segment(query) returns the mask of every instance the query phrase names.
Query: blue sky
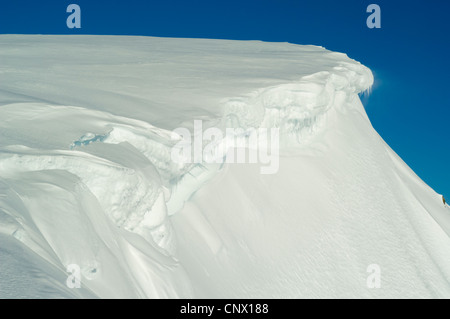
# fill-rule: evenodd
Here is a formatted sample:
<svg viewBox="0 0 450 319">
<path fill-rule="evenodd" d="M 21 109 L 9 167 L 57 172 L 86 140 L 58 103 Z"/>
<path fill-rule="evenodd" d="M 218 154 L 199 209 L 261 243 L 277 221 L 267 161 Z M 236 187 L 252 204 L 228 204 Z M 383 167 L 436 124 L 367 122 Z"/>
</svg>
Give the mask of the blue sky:
<svg viewBox="0 0 450 319">
<path fill-rule="evenodd" d="M 284 41 L 293 43 L 321 45 L 331 50 L 343 52 L 371 68 L 375 75 L 376 80 L 371 96 L 362 98 L 374 127 L 387 142 L 426 183 L 450 199 L 450 149 L 447 144 L 450 136 L 450 95 L 448 90 L 450 69 L 449 55 L 450 43 L 450 2 L 445 0 L 388 0 L 340 0 L 255 0 L 247 1 L 183 0 L 148 1 L 142 0 L 70 0 L 25 1 L 15 0 L 0 3 L 0 33 L 29 34 L 101 34 L 215 38 L 245 40 Z M 72 3 L 80 5 L 82 12 L 82 28 L 70 30 L 66 26 L 66 7 Z M 381 7 L 381 29 L 369 29 L 366 25 L 366 8 L 373 2 Z"/>
</svg>

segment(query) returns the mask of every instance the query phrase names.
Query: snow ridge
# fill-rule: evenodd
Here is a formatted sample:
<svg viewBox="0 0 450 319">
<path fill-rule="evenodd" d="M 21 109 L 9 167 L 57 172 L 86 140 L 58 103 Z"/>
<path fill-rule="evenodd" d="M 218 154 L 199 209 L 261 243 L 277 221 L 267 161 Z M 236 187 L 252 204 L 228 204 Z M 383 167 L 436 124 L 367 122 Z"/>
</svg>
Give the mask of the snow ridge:
<svg viewBox="0 0 450 319">
<path fill-rule="evenodd" d="M 227 297 L 249 297 L 358 296 L 377 297 L 379 292 L 368 291 L 364 285 L 367 265 L 378 261 L 393 273 L 390 296 L 401 296 L 402 290 L 395 285 L 395 280 L 415 278 L 421 293 L 448 296 L 450 292 L 445 285 L 450 273 L 448 253 L 442 249 L 448 244 L 449 217 L 432 190 L 428 189 L 382 141 L 370 125 L 357 94 L 370 91 L 374 79 L 370 70 L 344 54 L 331 52 L 319 47 L 280 43 L 127 37 L 58 37 L 0 36 L 0 58 L 6 64 L 0 67 L 1 76 L 9 77 L 0 91 L 0 232 L 24 244 L 59 272 L 55 278 L 66 275 L 67 265 L 76 264 L 81 267 L 84 291 L 81 296 L 163 298 L 202 296 Z M 182 127 L 192 129 L 193 120 L 204 120 L 205 127 L 241 128 L 244 139 L 250 129 L 279 127 L 282 151 L 279 175 L 262 177 L 251 165 L 175 163 L 171 157 L 173 128 Z M 33 43 L 34 53 L 17 49 L 24 43 Z M 73 297 L 74 293 L 59 286 L 62 296 Z M 399 261 L 406 270 L 404 275 L 395 268 Z M 415 249 L 404 249 L 406 238 Z M 430 278 L 435 284 L 431 289 L 424 278 Z M 418 260 L 416 268 L 404 260 Z M 345 254 L 337 252 L 340 244 Z M 26 67 L 16 61 L 27 61 Z"/>
<path fill-rule="evenodd" d="M 102 239 L 98 239 L 98 225 L 93 224 L 100 214 L 107 216 L 114 226 L 141 236 L 164 255 L 173 256 L 176 251 L 173 229 L 168 216 L 178 212 L 195 192 L 222 169 L 222 165 L 175 164 L 169 156 L 174 143 L 170 137 L 172 131 L 156 127 L 146 121 L 114 115 L 106 111 L 94 110 L 79 106 L 50 105 L 39 102 L 21 103 L 10 103 L 2 106 L 0 169 L 4 192 L 13 191 L 17 196 L 2 197 L 2 207 L 8 218 L 19 222 L 15 227 L 2 227 L 3 231 L 11 234 L 56 265 L 60 262 L 66 267 L 73 262 L 81 263 L 83 275 L 89 280 L 98 279 L 106 266 L 100 257 Z M 326 114 L 342 93 L 348 94 L 368 89 L 373 81 L 370 71 L 356 62 L 341 62 L 330 71 L 324 71 L 301 77 L 299 81 L 285 83 L 260 89 L 221 101 L 220 106 L 223 110 L 221 118 L 210 118 L 211 123 L 221 123 L 224 130 L 228 127 L 241 128 L 277 127 L 281 129 L 283 138 L 300 141 L 311 135 L 323 125 Z M 54 211 L 51 205 L 56 203 L 66 211 L 61 217 L 55 212 L 49 220 L 42 212 L 49 214 Z M 48 200 L 43 200 L 35 195 L 40 193 L 37 186 L 45 188 Z M 27 130 L 18 129 L 22 122 L 28 123 Z M 77 211 L 82 215 L 63 217 L 73 211 Z M 65 135 L 58 135 L 58 125 L 66 131 Z M 101 289 L 96 291 L 95 285 L 90 289 L 102 296 Z M 25 211 L 31 219 L 21 219 Z M 76 233 L 69 231 L 74 227 L 80 228 Z M 84 242 L 76 239 L 83 233 Z M 22 207 L 22 211 L 5 207 Z M 106 251 L 110 254 L 115 250 L 110 247 Z M 149 295 L 143 294 L 148 297 L 156 294 L 156 289 Z M 41 123 L 29 122 L 28 117 Z M 58 178 L 66 180 L 62 186 Z M 337 54 L 329 53 L 334 60 Z M 71 232 L 77 237 L 67 237 Z M 343 55 L 337 59 L 349 59 Z M 61 232 L 65 234 L 62 238 L 58 237 Z M 67 219 L 73 220 L 68 226 Z M 78 242 L 74 246 L 68 242 Z"/>
</svg>

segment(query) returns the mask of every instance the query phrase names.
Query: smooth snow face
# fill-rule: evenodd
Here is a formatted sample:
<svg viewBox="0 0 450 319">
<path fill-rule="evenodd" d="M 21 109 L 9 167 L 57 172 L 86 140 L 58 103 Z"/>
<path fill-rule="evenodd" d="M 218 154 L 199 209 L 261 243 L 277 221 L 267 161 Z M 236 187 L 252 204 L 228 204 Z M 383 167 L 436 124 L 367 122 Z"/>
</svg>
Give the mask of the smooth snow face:
<svg viewBox="0 0 450 319">
<path fill-rule="evenodd" d="M 32 252 L 27 258 L 39 260 L 38 285 L 48 279 L 40 297 L 148 297 L 152 298 L 199 297 L 450 297 L 450 239 L 450 212 L 438 195 L 426 186 L 395 154 L 374 131 L 358 98 L 358 94 L 370 89 L 374 79 L 370 70 L 343 54 L 331 52 L 319 47 L 251 41 L 237 41 L 95 36 L 11 36 L 0 36 L 0 228 L 2 243 L 21 242 Z M 191 129 L 197 119 L 207 127 L 248 129 L 279 128 L 281 145 L 278 173 L 261 176 L 259 164 L 231 164 L 177 163 L 170 157 L 173 147 L 172 130 L 181 127 Z M 82 275 L 82 290 L 70 290 L 64 284 L 66 267 L 79 264 Z M 367 266 L 377 264 L 382 272 L 380 289 L 367 288 Z M 0 250 L 8 275 L 16 259 L 10 252 L 15 249 Z M 0 274 L 0 297 L 14 296 L 11 286 Z M 17 269 L 16 277 L 23 281 L 35 279 L 20 272 L 29 271 L 25 267 Z"/>
</svg>

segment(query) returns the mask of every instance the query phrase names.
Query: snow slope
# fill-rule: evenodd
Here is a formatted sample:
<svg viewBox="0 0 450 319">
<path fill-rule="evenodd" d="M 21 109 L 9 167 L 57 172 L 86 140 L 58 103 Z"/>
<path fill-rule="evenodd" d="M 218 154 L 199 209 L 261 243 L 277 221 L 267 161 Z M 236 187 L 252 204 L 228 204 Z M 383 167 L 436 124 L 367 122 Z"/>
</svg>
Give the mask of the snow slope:
<svg viewBox="0 0 450 319">
<path fill-rule="evenodd" d="M 235 297 L 239 298 L 358 297 L 450 297 L 450 209 L 442 203 L 441 197 L 420 180 L 373 129 L 357 94 L 369 91 L 374 79 L 370 70 L 343 54 L 328 51 L 320 47 L 250 41 L 94 36 L 35 36 L 1 35 L 0 43 L 0 297 L 133 298 Z M 203 120 L 204 128 L 279 128 L 281 147 L 278 173 L 270 175 L 261 174 L 260 164 L 180 164 L 171 160 L 172 130 L 178 127 L 193 128 L 194 120 Z M 82 276 L 82 289 L 70 289 L 65 285 L 67 265 L 80 265 Z M 367 266 L 377 264 L 381 270 L 381 288 L 369 290 Z"/>
</svg>

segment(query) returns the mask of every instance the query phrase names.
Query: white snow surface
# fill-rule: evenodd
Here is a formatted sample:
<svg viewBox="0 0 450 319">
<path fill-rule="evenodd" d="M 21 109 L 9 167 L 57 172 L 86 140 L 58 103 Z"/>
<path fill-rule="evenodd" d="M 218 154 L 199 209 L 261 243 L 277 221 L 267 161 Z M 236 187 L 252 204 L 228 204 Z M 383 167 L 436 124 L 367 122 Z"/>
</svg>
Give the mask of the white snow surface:
<svg viewBox="0 0 450 319">
<path fill-rule="evenodd" d="M 320 47 L 250 41 L 104 36 L 48 36 L 0 35 L 0 298 L 416 298 L 450 298 L 450 208 L 405 164 L 374 130 L 357 95 L 369 92 L 374 79 L 370 69 L 344 55 Z M 262 176 L 259 164 L 179 164 L 171 161 L 171 131 L 180 126 L 192 129 L 194 120 L 203 120 L 204 127 L 279 128 L 281 136 L 279 172 Z M 79 264 L 82 275 L 81 290 L 66 287 L 67 265 Z M 367 286 L 368 265 L 377 264 L 381 271 L 381 287 L 372 289 Z"/>
</svg>

